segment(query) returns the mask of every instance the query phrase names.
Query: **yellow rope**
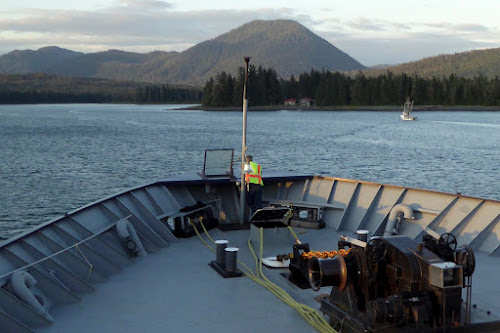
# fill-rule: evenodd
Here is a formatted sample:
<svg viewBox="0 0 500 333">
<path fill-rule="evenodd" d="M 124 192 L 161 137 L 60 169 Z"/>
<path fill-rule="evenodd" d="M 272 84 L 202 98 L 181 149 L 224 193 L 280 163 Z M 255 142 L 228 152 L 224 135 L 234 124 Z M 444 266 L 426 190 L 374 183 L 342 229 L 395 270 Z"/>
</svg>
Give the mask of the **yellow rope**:
<svg viewBox="0 0 500 333">
<path fill-rule="evenodd" d="M 295 309 L 308 322 L 320 332 L 336 332 L 328 323 L 319 312 L 312 308 L 304 304 L 299 303 L 281 288 L 273 283 L 263 274 L 262 267 L 263 243 L 263 228 L 260 228 L 260 245 L 259 268 L 259 273 L 266 282 L 276 289 L 279 294 L 280 294 L 279 298 L 281 299 L 288 305 Z"/>
<path fill-rule="evenodd" d="M 256 263 L 256 274 L 247 266 L 238 259 L 238 263 L 243 267 L 243 273 L 253 281 L 261 285 L 267 289 L 286 304 L 294 309 L 312 326 L 318 331 L 322 333 L 338 333 L 328 323 L 318 311 L 304 304 L 298 302 L 281 288 L 272 282 L 263 274 L 262 267 L 263 241 L 263 228 L 260 228 L 260 253 L 258 259 L 251 244 L 250 238 L 248 241 L 248 245 Z M 190 222 L 194 229 L 199 239 L 213 252 L 215 251 L 201 236 L 194 223 Z M 214 243 L 216 243 L 208 233 L 202 221 L 199 221 L 207 237 Z M 298 240 L 294 232 L 292 231 L 293 236 Z"/>
<path fill-rule="evenodd" d="M 188 222 L 193 226 L 193 227 L 196 233 L 199 238 L 207 248 L 211 250 L 211 251 L 215 253 L 216 251 L 204 240 L 203 239 L 200 234 L 195 224 L 191 221 Z"/>
<path fill-rule="evenodd" d="M 215 242 L 211 236 L 209 234 L 207 230 L 204 225 L 204 224 L 200 218 L 200 223 L 204 231 L 204 232 L 207 236 L 212 242 L 213 243 L 215 244 Z M 196 227 L 193 223 L 193 225 L 195 228 L 196 230 Z"/>
<path fill-rule="evenodd" d="M 89 281 L 93 268 L 93 266 L 85 256 L 81 250 L 80 249 L 78 245 L 79 244 L 75 244 L 75 249 L 78 250 L 78 251 L 85 260 L 89 266 L 89 272 L 87 278 L 87 282 Z"/>
<path fill-rule="evenodd" d="M 295 242 L 299 244 L 301 243 L 298 237 L 291 226 L 288 226 L 288 228 L 295 239 L 297 241 Z"/>
</svg>

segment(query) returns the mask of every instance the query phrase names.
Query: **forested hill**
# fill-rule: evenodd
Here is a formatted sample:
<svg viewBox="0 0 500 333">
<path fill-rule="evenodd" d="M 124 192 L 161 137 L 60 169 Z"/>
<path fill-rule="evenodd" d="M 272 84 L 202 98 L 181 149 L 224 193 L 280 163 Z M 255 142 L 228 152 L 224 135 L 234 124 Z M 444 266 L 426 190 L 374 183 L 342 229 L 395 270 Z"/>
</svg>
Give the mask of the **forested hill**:
<svg viewBox="0 0 500 333">
<path fill-rule="evenodd" d="M 0 57 L 0 73 L 23 73 L 46 72 L 50 72 L 54 66 L 63 63 L 69 62 L 79 57 L 84 56 L 85 53 L 77 52 L 53 46 L 47 46 L 39 49 L 35 51 L 31 50 L 25 50 L 21 51 L 17 50 L 9 53 Z"/>
<path fill-rule="evenodd" d="M 297 76 L 312 69 L 318 70 L 343 71 L 365 69 L 363 65 L 325 40 L 295 21 L 287 20 L 275 20 L 271 21 L 253 21 L 217 37 L 198 44 L 183 52 L 164 52 L 158 51 L 144 54 L 113 50 L 102 52 L 85 54 L 55 47 L 47 47 L 37 50 L 14 51 L 0 57 L 0 73 L 31 73 L 42 72 L 67 76 L 101 78 L 160 83 L 197 85 L 201 86 L 211 77 L 222 71 L 235 74 L 243 63 L 243 56 L 252 56 L 252 64 L 274 68 L 280 76 L 287 77 L 293 74 Z"/>
<path fill-rule="evenodd" d="M 325 40 L 316 35 L 299 23 L 289 20 L 275 20 L 273 21 L 253 21 L 218 37 L 199 44 L 185 51 L 178 57 L 172 59 L 159 71 L 164 75 L 178 78 L 182 82 L 187 82 L 195 80 L 197 84 L 203 84 L 211 77 L 223 71 L 234 75 L 243 63 L 242 58 L 247 55 L 252 57 L 251 63 L 257 66 L 273 68 L 279 76 L 284 77 L 296 76 L 313 69 L 317 70 L 344 71 L 365 69 L 363 65 Z"/>
<path fill-rule="evenodd" d="M 200 103 L 203 91 L 196 87 L 161 84 L 155 84 L 93 78 L 82 78 L 70 77 L 41 73 L 33 74 L 0 74 L 0 104 L 39 103 L 155 103 Z"/>
<path fill-rule="evenodd" d="M 169 58 L 174 57 L 179 54 L 176 52 L 163 52 L 159 51 L 147 53 L 136 53 L 117 50 L 110 50 L 103 52 L 90 53 L 86 54 L 53 46 L 49 47 L 45 47 L 35 51 L 30 50 L 14 51 L 0 57 L 0 73 L 11 74 L 44 73 L 65 76 L 110 79 L 128 81 L 135 81 L 154 82 L 146 73 L 155 71 L 163 65 Z M 157 80 L 160 82 L 167 82 L 164 80 Z"/>
<path fill-rule="evenodd" d="M 425 58 L 421 60 L 383 68 L 375 69 L 369 69 L 365 71 L 366 74 L 375 76 L 386 73 L 388 70 L 395 74 L 404 73 L 411 75 L 416 74 L 422 77 L 448 77 L 453 74 L 459 77 L 472 78 L 475 76 L 483 75 L 490 79 L 500 75 L 500 48 L 492 48 L 494 49 L 476 50 L 459 53 L 443 55 Z"/>
<path fill-rule="evenodd" d="M 45 47 L 35 51 L 30 50 L 16 51 L 0 56 L 0 73 L 9 74 L 44 73 L 63 76 L 110 79 L 124 81 L 194 85 L 203 86 L 210 77 L 215 77 L 218 73 L 225 72 L 234 76 L 242 65 L 244 56 L 252 56 L 251 64 L 257 67 L 272 68 L 278 76 L 286 79 L 310 71 L 351 72 L 353 77 L 361 70 L 365 75 L 374 77 L 385 74 L 390 71 L 394 74 L 417 75 L 421 77 L 448 77 L 452 74 L 458 77 L 472 78 L 481 74 L 490 79 L 500 75 L 500 48 L 474 51 L 431 57 L 416 61 L 388 67 L 368 69 L 347 54 L 295 21 L 289 20 L 272 20 L 270 21 L 252 21 L 217 37 L 200 43 L 182 52 L 168 52 L 158 51 L 147 53 L 136 53 L 117 50 L 85 54 L 53 46 Z"/>
</svg>

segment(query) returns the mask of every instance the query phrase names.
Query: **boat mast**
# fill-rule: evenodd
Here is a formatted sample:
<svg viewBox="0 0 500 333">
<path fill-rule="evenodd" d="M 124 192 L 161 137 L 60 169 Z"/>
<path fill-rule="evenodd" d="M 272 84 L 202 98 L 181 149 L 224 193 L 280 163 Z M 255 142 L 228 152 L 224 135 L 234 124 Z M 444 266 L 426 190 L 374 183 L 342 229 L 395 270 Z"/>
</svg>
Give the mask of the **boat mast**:
<svg viewBox="0 0 500 333">
<path fill-rule="evenodd" d="M 243 124 L 242 147 L 242 151 L 241 156 L 242 156 L 240 190 L 240 223 L 243 224 L 248 222 L 248 210 L 246 202 L 246 193 L 245 174 L 243 171 L 243 167 L 246 162 L 246 141 L 247 119 L 247 113 L 248 101 L 247 92 L 248 74 L 250 57 L 244 57 L 245 63 L 245 75 L 244 79 L 243 102 Z"/>
</svg>

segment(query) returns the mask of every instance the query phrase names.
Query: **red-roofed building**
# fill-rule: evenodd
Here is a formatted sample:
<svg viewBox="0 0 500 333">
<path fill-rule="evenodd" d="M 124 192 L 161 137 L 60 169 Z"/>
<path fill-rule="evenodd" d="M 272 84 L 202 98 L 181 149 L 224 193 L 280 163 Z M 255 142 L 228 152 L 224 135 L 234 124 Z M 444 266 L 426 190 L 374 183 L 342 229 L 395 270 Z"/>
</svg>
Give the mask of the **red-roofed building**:
<svg viewBox="0 0 500 333">
<path fill-rule="evenodd" d="M 308 97 L 304 97 L 299 100 L 299 104 L 300 106 L 304 106 L 308 107 L 313 105 L 314 103 L 313 99 L 312 99 Z"/>
</svg>

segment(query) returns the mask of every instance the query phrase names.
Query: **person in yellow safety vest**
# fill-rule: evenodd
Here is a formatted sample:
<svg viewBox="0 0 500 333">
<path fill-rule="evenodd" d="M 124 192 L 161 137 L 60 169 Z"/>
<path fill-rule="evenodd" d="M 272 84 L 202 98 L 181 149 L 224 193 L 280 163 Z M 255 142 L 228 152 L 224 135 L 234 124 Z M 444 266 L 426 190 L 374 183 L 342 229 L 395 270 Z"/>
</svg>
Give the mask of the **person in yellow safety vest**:
<svg viewBox="0 0 500 333">
<path fill-rule="evenodd" d="M 262 208 L 262 198 L 263 188 L 262 169 L 261 165 L 254 162 L 252 155 L 247 155 L 246 158 L 247 162 L 251 165 L 253 172 L 245 174 L 245 180 L 247 184 L 247 190 L 248 188 L 247 197 L 247 202 L 253 213 L 257 210 Z"/>
</svg>

